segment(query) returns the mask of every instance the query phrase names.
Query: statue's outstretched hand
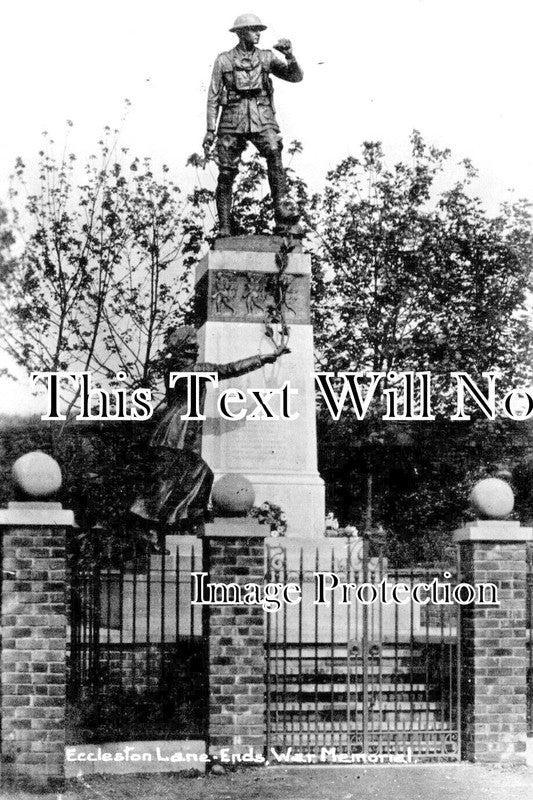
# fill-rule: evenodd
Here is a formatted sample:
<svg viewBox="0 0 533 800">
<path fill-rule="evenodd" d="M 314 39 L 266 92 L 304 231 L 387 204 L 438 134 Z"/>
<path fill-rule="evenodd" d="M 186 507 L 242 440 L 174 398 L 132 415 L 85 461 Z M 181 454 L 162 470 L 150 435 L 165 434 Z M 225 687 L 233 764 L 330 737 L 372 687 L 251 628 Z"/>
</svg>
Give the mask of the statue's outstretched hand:
<svg viewBox="0 0 533 800">
<path fill-rule="evenodd" d="M 269 364 L 273 363 L 282 355 L 287 354 L 291 352 L 289 348 L 282 345 L 276 347 L 275 352 L 262 356 L 263 363 L 269 363 Z"/>
<path fill-rule="evenodd" d="M 207 132 L 204 138 L 202 146 L 204 151 L 205 156 L 208 157 L 213 146 L 215 139 L 215 133 L 211 131 L 207 131 Z"/>
<path fill-rule="evenodd" d="M 281 38 L 273 47 L 280 52 L 286 57 L 292 57 L 292 44 L 290 40 L 285 38 Z"/>
</svg>

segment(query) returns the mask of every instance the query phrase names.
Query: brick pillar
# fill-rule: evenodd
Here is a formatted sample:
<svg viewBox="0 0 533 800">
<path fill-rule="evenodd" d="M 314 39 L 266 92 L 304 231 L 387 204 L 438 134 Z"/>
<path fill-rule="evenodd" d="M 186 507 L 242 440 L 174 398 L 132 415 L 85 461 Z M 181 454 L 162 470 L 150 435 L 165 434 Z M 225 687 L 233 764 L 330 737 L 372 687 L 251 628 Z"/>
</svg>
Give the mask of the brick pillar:
<svg viewBox="0 0 533 800">
<path fill-rule="evenodd" d="M 257 754 L 264 751 L 265 699 L 265 666 L 263 610 L 260 606 L 211 606 L 206 607 L 205 621 L 208 640 L 208 745 L 210 754 L 217 755 L 222 746 L 235 753 L 247 751 L 251 746 Z M 265 528 L 250 520 L 222 519 L 206 526 L 204 549 L 204 571 L 208 573 L 210 583 L 257 583 L 262 586 L 264 582 L 264 546 Z"/>
<path fill-rule="evenodd" d="M 464 757 L 470 761 L 509 762 L 521 762 L 525 760 L 526 736 L 526 699 L 527 695 L 526 674 L 526 542 L 533 540 L 533 529 L 521 527 L 518 522 L 493 520 L 478 521 L 454 533 L 454 540 L 461 545 L 461 580 L 471 584 L 491 582 L 498 587 L 499 606 L 468 605 L 461 608 L 462 732 Z"/>
<path fill-rule="evenodd" d="M 65 717 L 66 674 L 65 670 L 66 636 L 65 589 L 66 574 L 65 553 L 65 529 L 74 523 L 72 512 L 64 510 L 58 502 L 10 502 L 7 509 L 0 509 L 0 527 L 3 577 L 1 597 L 1 726 L 2 782 L 21 781 L 39 785 L 61 785 L 64 775 Z"/>
</svg>

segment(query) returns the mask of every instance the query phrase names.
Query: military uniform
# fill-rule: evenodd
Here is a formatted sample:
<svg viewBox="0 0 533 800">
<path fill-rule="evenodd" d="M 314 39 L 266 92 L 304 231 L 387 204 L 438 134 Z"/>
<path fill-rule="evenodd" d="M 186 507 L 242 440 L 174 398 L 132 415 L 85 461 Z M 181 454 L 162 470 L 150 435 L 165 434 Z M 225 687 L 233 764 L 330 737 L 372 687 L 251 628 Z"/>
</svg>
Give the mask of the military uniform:
<svg viewBox="0 0 533 800">
<path fill-rule="evenodd" d="M 285 62 L 277 58 L 272 51 L 254 47 L 250 49 L 239 44 L 231 50 L 221 54 L 216 58 L 208 94 L 207 111 L 207 132 L 217 133 L 215 158 L 220 170 L 217 191 L 217 204 L 221 229 L 229 229 L 232 185 L 237 173 L 241 155 L 250 140 L 267 162 L 268 176 L 275 213 L 286 190 L 285 175 L 281 161 L 282 141 L 273 103 L 273 89 L 271 75 L 290 82 L 300 82 L 303 77 L 302 70 L 291 54 Z M 217 119 L 221 109 L 217 130 Z"/>
<path fill-rule="evenodd" d="M 291 82 L 299 82 L 303 76 L 301 69 L 294 58 L 285 63 L 277 58 L 272 51 L 255 48 L 248 50 L 238 45 L 230 51 L 220 54 L 215 61 L 208 97 L 207 112 L 207 131 L 215 131 L 218 111 L 221 107 L 216 153 L 216 160 L 220 167 L 237 169 L 241 155 L 249 140 L 255 144 L 261 155 L 267 157 L 270 152 L 282 151 L 282 143 L 273 102 L 273 88 L 270 74 Z"/>
</svg>

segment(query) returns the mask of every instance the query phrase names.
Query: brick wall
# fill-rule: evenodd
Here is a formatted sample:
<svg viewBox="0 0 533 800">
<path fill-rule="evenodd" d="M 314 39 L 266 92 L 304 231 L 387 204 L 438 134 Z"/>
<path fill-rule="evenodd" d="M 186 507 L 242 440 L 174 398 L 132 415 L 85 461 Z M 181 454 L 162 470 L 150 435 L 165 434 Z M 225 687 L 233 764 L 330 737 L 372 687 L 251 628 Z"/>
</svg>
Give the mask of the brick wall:
<svg viewBox="0 0 533 800">
<path fill-rule="evenodd" d="M 461 546 L 461 579 L 472 583 L 491 582 L 498 586 L 500 606 L 466 606 L 462 608 L 461 641 L 463 704 L 462 710 L 464 755 L 468 760 L 483 761 L 524 761 L 526 730 L 526 557 L 525 544 L 521 542 L 472 542 Z"/>
<path fill-rule="evenodd" d="M 265 685 L 264 680 L 265 667 L 263 613 L 262 607 L 209 606 L 206 623 L 208 637 L 209 711 L 209 750 L 215 754 L 220 747 L 230 747 L 235 753 L 252 745 L 259 752 L 263 750 L 264 738 Z M 250 538 L 243 537 L 226 538 L 221 536 L 209 538 L 206 547 L 206 566 L 211 582 L 245 584 L 249 582 L 264 584 L 264 537 Z"/>
<path fill-rule="evenodd" d="M 31 780 L 60 780 L 63 773 L 66 674 L 65 669 L 66 622 L 65 611 L 65 530 L 49 528 L 3 528 L 2 640 L 2 689 L 1 712 L 2 748 L 2 779 L 26 777 Z"/>
</svg>

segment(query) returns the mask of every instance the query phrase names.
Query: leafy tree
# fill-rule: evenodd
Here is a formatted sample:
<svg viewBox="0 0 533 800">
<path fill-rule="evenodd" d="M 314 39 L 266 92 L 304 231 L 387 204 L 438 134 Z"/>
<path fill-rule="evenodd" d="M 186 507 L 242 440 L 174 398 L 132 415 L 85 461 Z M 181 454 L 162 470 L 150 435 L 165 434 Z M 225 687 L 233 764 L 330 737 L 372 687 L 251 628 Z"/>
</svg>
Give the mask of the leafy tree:
<svg viewBox="0 0 533 800">
<path fill-rule="evenodd" d="M 131 158 L 126 147 L 118 148 L 118 134 L 107 127 L 97 155 L 90 156 L 83 168 L 81 178 L 74 153 L 56 159 L 50 139 L 39 155 L 37 190 L 30 190 L 26 167 L 20 158 L 17 162 L 12 191 L 23 248 L 19 261 L 10 270 L 10 281 L 4 285 L 3 305 L 6 313 L 0 326 L 0 342 L 12 357 L 29 371 L 54 370 L 88 370 L 100 381 L 112 381 L 118 369 L 126 373 L 129 387 L 153 385 L 158 376 L 153 374 L 153 362 L 166 330 L 182 321 L 188 309 L 192 267 L 203 242 L 202 212 L 180 198 L 180 189 L 170 180 L 168 167 L 163 166 L 161 179 L 155 176 L 150 159 Z"/>
<path fill-rule="evenodd" d="M 388 168 L 380 143 L 364 143 L 360 158 L 348 158 L 328 174 L 323 193 L 311 196 L 305 184 L 291 172 L 291 183 L 304 207 L 305 245 L 313 264 L 313 315 L 319 368 L 330 371 L 350 370 L 381 371 L 429 370 L 436 376 L 433 409 L 442 420 L 434 423 L 384 423 L 380 404 L 375 404 L 362 422 L 346 410 L 337 422 L 319 405 L 319 468 L 326 482 L 328 502 L 342 521 L 364 529 L 369 520 L 383 525 L 389 534 L 388 549 L 397 564 L 444 557 L 451 532 L 461 521 L 472 482 L 502 462 L 518 460 L 530 445 L 528 437 L 518 436 L 518 425 L 500 419 L 495 425 L 479 419 L 465 425 L 447 422 L 450 405 L 447 395 L 449 372 L 462 369 L 478 379 L 483 371 L 499 370 L 502 386 L 524 385 L 529 373 L 531 330 L 527 306 L 531 268 L 531 232 L 529 207 L 525 201 L 505 205 L 496 217 L 489 216 L 471 190 L 476 173 L 468 159 L 458 166 L 460 177 L 449 183 L 450 151 L 427 146 L 416 131 L 412 137 L 412 161 Z M 241 233 L 268 233 L 272 227 L 263 162 L 253 155 L 239 175 L 234 212 Z M 199 204 L 212 202 L 212 196 L 204 190 L 196 196 Z"/>
<path fill-rule="evenodd" d="M 439 192 L 450 157 L 449 151 L 428 147 L 416 131 L 412 137 L 412 161 L 388 168 L 379 143 L 364 143 L 361 158 L 348 158 L 328 174 L 326 186 L 315 211 L 318 221 L 315 256 L 321 266 L 321 284 L 314 303 L 320 367 L 333 371 L 431 371 L 434 377 L 433 408 L 442 423 L 384 423 L 379 401 L 362 422 L 347 410 L 337 423 L 320 410 L 321 468 L 329 490 L 329 501 L 345 521 L 364 525 L 367 508 L 391 532 L 390 549 L 397 559 L 409 561 L 440 556 L 451 531 L 460 521 L 471 480 L 497 461 L 516 459 L 516 426 L 503 419 L 494 424 L 478 419 L 467 425 L 445 424 L 452 404 L 448 393 L 451 371 L 467 371 L 475 380 L 488 370 L 499 372 L 502 387 L 524 386 L 529 378 L 532 331 L 528 304 L 532 263 L 530 206 L 524 201 L 504 205 L 497 217 L 489 217 L 469 187 L 476 173 L 469 161 L 462 162 L 462 176 L 451 187 Z"/>
<path fill-rule="evenodd" d="M 498 215 L 490 218 L 470 189 L 476 173 L 469 161 L 462 162 L 460 178 L 440 192 L 451 157 L 449 151 L 427 146 L 416 131 L 412 138 L 412 161 L 389 168 L 379 143 L 364 143 L 361 158 L 348 158 L 328 174 L 324 191 L 314 196 L 289 165 L 289 186 L 303 207 L 304 246 L 311 255 L 313 267 L 313 313 L 319 367 L 328 370 L 429 370 L 438 376 L 435 394 L 443 399 L 433 410 L 447 416 L 447 377 L 452 370 L 465 370 L 477 379 L 486 370 L 499 370 L 504 386 L 523 385 L 530 373 L 531 329 L 527 306 L 530 285 L 532 236 L 528 203 L 505 204 Z M 73 156 L 59 162 L 41 153 L 40 190 L 26 199 L 31 223 L 19 265 L 11 261 L 2 297 L 10 312 L 0 331 L 17 360 L 32 369 L 73 368 L 74 362 L 110 380 L 119 366 L 128 372 L 133 386 L 157 381 L 157 350 L 166 327 L 188 317 L 189 270 L 204 245 L 216 236 L 213 192 L 200 184 L 184 203 L 166 173 L 157 181 L 149 162 L 130 158 L 124 149 L 116 156 L 116 139 L 109 130 L 98 155 L 87 162 L 85 181 L 77 186 Z M 363 527 L 370 516 L 389 532 L 388 546 L 397 563 L 442 557 L 451 529 L 460 522 L 470 482 L 500 462 L 514 463 L 531 450 L 528 435 L 518 438 L 516 425 L 475 420 L 469 425 L 438 423 L 384 424 L 378 406 L 362 422 L 346 411 L 336 423 L 319 407 L 320 468 L 328 488 L 328 502 L 342 520 Z M 245 164 L 237 179 L 234 211 L 239 234 L 269 233 L 273 226 L 264 162 L 255 154 Z M 98 481 L 88 505 L 106 492 L 106 481 Z M 16 192 L 25 186 L 25 166 L 19 163 Z M 111 519 L 123 513 L 106 494 Z M 109 453 L 109 475 L 114 474 L 120 459 Z M 122 507 L 127 510 L 129 489 L 124 489 Z M 301 150 L 296 142 L 289 150 L 291 158 Z M 202 161 L 194 155 L 189 161 L 198 168 Z"/>
<path fill-rule="evenodd" d="M 532 331 L 526 304 L 531 283 L 532 239 L 529 208 L 525 201 L 504 205 L 498 217 L 489 218 L 478 199 L 467 192 L 476 173 L 469 161 L 462 162 L 462 177 L 450 188 L 437 194 L 436 184 L 450 157 L 449 151 L 427 146 L 416 131 L 412 137 L 412 161 L 388 168 L 379 143 L 364 143 L 361 159 L 350 157 L 329 173 L 318 211 L 319 225 L 317 255 L 329 279 L 318 306 L 330 310 L 317 334 L 321 359 L 330 369 L 387 371 L 426 370 L 442 375 L 440 390 L 447 390 L 446 374 L 454 370 L 464 370 L 476 378 L 484 371 L 497 370 L 508 386 L 521 384 L 529 374 Z"/>
<path fill-rule="evenodd" d="M 0 316 L 6 318 L 9 308 L 9 301 L 13 285 L 17 263 L 13 251 L 15 243 L 15 237 L 8 216 L 7 210 L 0 205 Z M 0 372 L 1 375 L 6 373 L 5 366 Z"/>
</svg>

